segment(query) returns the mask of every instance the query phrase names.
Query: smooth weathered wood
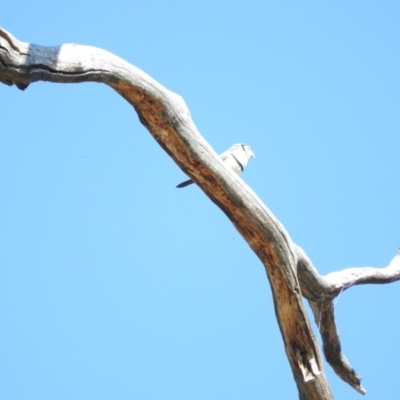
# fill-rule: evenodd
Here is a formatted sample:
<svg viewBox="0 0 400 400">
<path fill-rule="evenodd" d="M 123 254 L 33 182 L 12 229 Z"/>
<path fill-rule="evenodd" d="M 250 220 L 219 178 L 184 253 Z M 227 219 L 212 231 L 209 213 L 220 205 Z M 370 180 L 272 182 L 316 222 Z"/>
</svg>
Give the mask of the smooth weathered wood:
<svg viewBox="0 0 400 400">
<path fill-rule="evenodd" d="M 337 332 L 333 316 L 328 307 L 322 307 L 321 299 L 330 299 L 337 295 L 338 285 L 331 285 L 339 280 L 320 276 L 302 249 L 294 244 L 285 229 L 258 197 L 238 176 L 226 169 L 217 155 L 196 129 L 183 99 L 165 88 L 142 71 L 123 60 L 108 52 L 94 47 L 69 44 L 56 47 L 46 47 L 20 42 L 0 27 L 0 81 L 8 85 L 14 85 L 23 90 L 33 82 L 41 80 L 60 83 L 99 82 L 109 85 L 128 101 L 135 109 L 141 121 L 160 145 L 180 167 L 228 217 L 263 263 L 272 289 L 274 305 L 286 352 L 301 399 L 332 399 L 332 394 L 325 376 L 318 346 L 303 304 L 303 295 L 309 300 L 315 313 L 324 313 L 321 325 Z M 358 375 L 350 374 L 350 365 L 338 374 L 361 393 L 365 392 L 361 385 Z M 340 345 L 332 348 L 332 343 L 323 335 L 325 354 L 327 345 L 331 359 L 340 358 L 344 366 Z M 347 285 L 357 284 L 357 279 L 347 279 Z M 393 280 L 398 279 L 398 275 L 393 275 Z"/>
<path fill-rule="evenodd" d="M 276 313 L 283 338 L 287 355 L 300 393 L 310 399 L 330 399 L 332 396 L 324 373 L 317 343 L 304 308 L 300 289 L 295 272 L 296 262 L 289 235 L 256 195 L 243 181 L 225 168 L 211 147 L 198 132 L 182 99 L 163 87 L 141 71 L 108 52 L 92 47 L 69 44 L 51 48 L 21 43 L 3 30 L 1 35 L 0 52 L 1 61 L 0 78 L 2 82 L 9 84 L 15 83 L 19 88 L 26 88 L 30 83 L 40 80 L 63 83 L 74 83 L 86 81 L 93 81 L 106 83 L 117 91 L 135 108 L 141 121 L 164 149 L 193 181 L 197 183 L 211 200 L 221 208 L 256 253 L 266 268 L 272 288 Z"/>
<path fill-rule="evenodd" d="M 325 357 L 336 373 L 341 378 L 361 394 L 365 394 L 365 390 L 361 384 L 361 378 L 351 366 L 349 362 L 342 352 L 340 339 L 336 325 L 333 299 L 345 290 L 355 285 L 368 284 L 381 284 L 394 282 L 400 279 L 400 249 L 386 268 L 374 268 L 370 267 L 345 269 L 341 271 L 334 272 L 322 277 L 317 272 L 315 268 L 302 249 L 298 248 L 298 274 L 303 294 L 308 300 L 321 335 Z"/>
</svg>

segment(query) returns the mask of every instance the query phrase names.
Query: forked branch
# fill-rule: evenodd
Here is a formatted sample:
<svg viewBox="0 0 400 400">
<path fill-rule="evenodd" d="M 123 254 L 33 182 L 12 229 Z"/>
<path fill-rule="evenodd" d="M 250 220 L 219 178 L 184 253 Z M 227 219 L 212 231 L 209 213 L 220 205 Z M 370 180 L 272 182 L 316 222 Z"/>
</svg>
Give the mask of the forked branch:
<svg viewBox="0 0 400 400">
<path fill-rule="evenodd" d="M 180 167 L 228 217 L 263 263 L 272 289 L 275 310 L 286 352 L 302 400 L 332 399 L 332 394 L 324 373 L 319 349 L 303 303 L 302 295 L 309 299 L 315 313 L 322 315 L 320 326 L 327 326 L 337 332 L 329 302 L 336 295 L 340 285 L 348 287 L 356 282 L 346 270 L 337 276 L 320 277 L 303 251 L 293 243 L 285 229 L 258 197 L 241 179 L 224 167 L 218 156 L 197 130 L 183 99 L 165 88 L 142 71 L 109 52 L 93 47 L 67 44 L 56 47 L 45 47 L 21 42 L 0 27 L 0 81 L 8 85 L 14 85 L 24 90 L 32 83 L 40 80 L 60 83 L 99 82 L 109 85 L 128 101 L 135 109 L 141 121 L 160 145 Z M 362 394 L 363 390 L 357 379 L 349 377 L 350 366 L 338 374 Z M 346 364 L 340 350 L 340 342 L 333 351 Z M 328 334 L 323 334 L 325 354 L 328 341 Z M 367 278 L 363 283 L 372 283 Z M 320 302 L 327 298 L 327 303 Z"/>
<path fill-rule="evenodd" d="M 350 268 L 340 271 L 331 273 L 325 276 L 320 276 L 312 263 L 301 248 L 297 247 L 298 259 L 298 276 L 304 296 L 308 299 L 311 308 L 313 312 L 315 321 L 319 329 L 321 335 L 325 357 L 328 362 L 340 377 L 360 393 L 364 394 L 365 390 L 361 385 L 361 378 L 350 365 L 347 359 L 342 353 L 340 340 L 336 326 L 333 299 L 345 290 L 355 285 L 368 284 L 380 284 L 389 283 L 400 280 L 400 249 L 386 268 L 374 268 L 370 267 L 358 268 Z"/>
</svg>

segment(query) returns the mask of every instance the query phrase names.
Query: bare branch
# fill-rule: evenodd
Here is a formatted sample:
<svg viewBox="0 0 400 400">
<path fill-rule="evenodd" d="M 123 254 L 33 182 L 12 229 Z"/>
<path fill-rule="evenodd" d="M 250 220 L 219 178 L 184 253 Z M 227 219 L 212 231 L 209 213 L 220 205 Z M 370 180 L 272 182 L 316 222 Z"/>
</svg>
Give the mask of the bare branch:
<svg viewBox="0 0 400 400">
<path fill-rule="evenodd" d="M 338 376 L 360 393 L 365 395 L 366 391 L 361 384 L 361 378 L 350 365 L 347 359 L 343 354 L 341 350 L 341 343 L 335 321 L 334 306 L 331 300 L 317 302 L 309 301 L 309 302 L 319 329 L 323 343 L 323 349 L 327 361 L 332 367 Z"/>
<path fill-rule="evenodd" d="M 304 399 L 331 399 L 332 395 L 323 370 L 319 349 L 303 304 L 300 288 L 297 279 L 295 258 L 291 240 L 287 232 L 257 196 L 243 181 L 224 166 L 211 147 L 198 132 L 182 99 L 163 87 L 143 72 L 117 57 L 103 50 L 92 47 L 70 44 L 57 47 L 45 47 L 21 43 L 3 30 L 0 40 L 0 80 L 8 84 L 13 83 L 22 89 L 38 80 L 66 83 L 93 81 L 106 83 L 118 92 L 135 108 L 141 121 L 157 141 L 182 169 L 228 217 L 260 259 L 266 269 L 272 289 L 276 314 L 284 342 L 286 351 L 299 392 Z"/>
<path fill-rule="evenodd" d="M 332 292 L 336 293 L 355 285 L 370 284 L 385 284 L 400 280 L 400 249 L 386 268 L 374 268 L 370 267 L 356 268 L 350 268 L 335 272 L 330 273 L 323 277 Z"/>
<path fill-rule="evenodd" d="M 316 269 L 303 250 L 303 249 L 297 246 L 296 249 L 298 257 L 298 276 L 304 296 L 308 299 L 309 303 L 314 315 L 314 318 L 320 332 L 323 344 L 324 353 L 327 361 L 332 367 L 338 376 L 360 393 L 365 395 L 365 390 L 361 384 L 361 377 L 351 367 L 347 359 L 342 353 L 340 340 L 335 321 L 334 308 L 332 300 L 339 292 L 334 292 L 325 279 L 318 274 Z"/>
<path fill-rule="evenodd" d="M 142 71 L 107 51 L 92 47 L 69 44 L 56 47 L 46 47 L 20 42 L 0 27 L 0 81 L 7 85 L 15 85 L 22 90 L 38 80 L 61 83 L 98 82 L 109 85 L 128 101 L 135 109 L 141 121 L 160 145 L 180 167 L 228 217 L 263 263 L 272 289 L 275 311 L 288 357 L 301 399 L 332 399 L 332 395 L 324 373 L 319 348 L 304 307 L 302 295 L 309 300 L 323 339 L 326 358 L 340 377 L 361 393 L 365 393 L 358 376 L 351 367 L 341 351 L 340 340 L 336 329 L 332 299 L 342 291 L 353 285 L 369 283 L 388 283 L 400 278 L 400 253 L 386 269 L 365 268 L 344 270 L 321 277 L 303 250 L 294 244 L 286 230 L 252 190 L 237 176 L 225 167 L 218 156 L 197 130 L 190 116 L 189 110 L 181 97 L 165 88 Z"/>
<path fill-rule="evenodd" d="M 334 307 L 332 300 L 343 291 L 352 286 L 357 285 L 371 283 L 375 284 L 382 283 L 389 283 L 400 279 L 400 250 L 386 268 L 353 268 L 331 273 L 323 277 L 319 275 L 311 261 L 300 247 L 296 247 L 298 258 L 298 276 L 304 296 L 308 299 L 317 325 L 319 329 L 323 343 L 324 352 L 326 359 L 338 375 L 360 393 L 365 394 L 365 390 L 361 384 L 361 377 L 351 367 L 347 359 L 342 353 L 340 340 L 335 321 Z"/>
<path fill-rule="evenodd" d="M 316 269 L 301 247 L 296 246 L 297 262 L 297 268 L 298 276 L 304 296 L 309 300 L 315 301 L 319 299 L 323 300 L 332 299 L 345 290 L 352 286 L 364 284 L 380 284 L 391 283 L 400 280 L 400 249 L 386 268 L 376 268 L 368 267 L 350 268 L 330 273 L 324 276 L 319 275 Z"/>
</svg>

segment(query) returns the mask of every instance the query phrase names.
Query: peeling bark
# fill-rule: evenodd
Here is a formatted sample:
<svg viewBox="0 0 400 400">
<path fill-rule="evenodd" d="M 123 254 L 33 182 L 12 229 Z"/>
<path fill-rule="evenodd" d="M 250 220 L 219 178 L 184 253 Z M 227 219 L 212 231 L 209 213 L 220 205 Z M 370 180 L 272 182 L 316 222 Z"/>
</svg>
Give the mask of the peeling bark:
<svg viewBox="0 0 400 400">
<path fill-rule="evenodd" d="M 134 107 L 141 121 L 160 145 L 180 167 L 229 218 L 264 265 L 272 290 L 275 311 L 282 336 L 286 352 L 301 399 L 333 399 L 332 394 L 324 373 L 319 348 L 303 303 L 303 296 L 307 298 L 311 306 L 322 336 L 326 358 L 340 377 L 361 393 L 366 393 L 360 383 L 360 378 L 351 368 L 346 358 L 342 355 L 340 342 L 335 323 L 332 299 L 342 291 L 356 284 L 391 282 L 400 278 L 400 258 L 399 253 L 388 269 L 350 269 L 321 277 L 302 249 L 294 244 L 285 229 L 258 197 L 240 178 L 225 168 L 218 156 L 197 130 L 181 97 L 165 88 L 142 71 L 107 51 L 89 46 L 67 44 L 56 47 L 45 47 L 21 42 L 0 27 L 0 81 L 7 85 L 14 85 L 23 90 L 35 81 L 48 81 L 58 83 L 98 82 L 106 84 L 114 89 Z"/>
</svg>

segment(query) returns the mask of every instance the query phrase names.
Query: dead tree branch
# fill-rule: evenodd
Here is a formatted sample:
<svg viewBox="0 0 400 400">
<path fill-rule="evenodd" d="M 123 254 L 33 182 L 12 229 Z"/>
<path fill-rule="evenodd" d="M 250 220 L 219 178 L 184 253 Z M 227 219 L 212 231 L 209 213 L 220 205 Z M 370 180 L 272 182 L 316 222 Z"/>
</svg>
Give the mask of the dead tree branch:
<svg viewBox="0 0 400 400">
<path fill-rule="evenodd" d="M 352 269 L 321 277 L 302 249 L 294 244 L 285 229 L 258 197 L 243 181 L 224 166 L 218 156 L 197 130 L 181 97 L 165 88 L 142 71 L 109 52 L 93 47 L 67 44 L 56 47 L 45 47 L 21 42 L 0 27 L 0 81 L 7 85 L 14 85 L 23 90 L 35 81 L 48 81 L 58 83 L 98 82 L 106 84 L 114 89 L 134 107 L 141 121 L 160 145 L 180 167 L 228 217 L 263 263 L 272 289 L 275 310 L 287 355 L 301 399 L 332 399 L 332 394 L 325 376 L 318 346 L 304 307 L 302 295 L 309 300 L 319 325 L 324 344 L 325 355 L 340 376 L 362 394 L 364 392 L 360 380 L 341 353 L 340 343 L 335 324 L 331 299 L 341 291 L 355 284 L 388 282 L 399 279 L 398 261 L 387 271 L 366 269 L 362 272 Z"/>
<path fill-rule="evenodd" d="M 361 377 L 351 367 L 347 359 L 341 352 L 341 345 L 335 321 L 335 317 L 333 299 L 345 290 L 355 285 L 368 284 L 381 284 L 394 282 L 400 279 L 400 249 L 397 253 L 388 266 L 380 269 L 371 267 L 357 268 L 351 268 L 331 273 L 325 276 L 320 276 L 312 263 L 301 248 L 297 246 L 298 262 L 298 276 L 304 296 L 308 299 L 311 308 L 313 312 L 315 321 L 319 329 L 323 343 L 324 353 L 327 361 L 341 378 L 359 392 L 364 394 L 365 390 L 361 385 Z"/>
</svg>

